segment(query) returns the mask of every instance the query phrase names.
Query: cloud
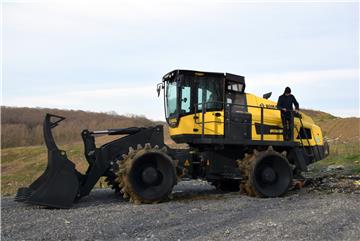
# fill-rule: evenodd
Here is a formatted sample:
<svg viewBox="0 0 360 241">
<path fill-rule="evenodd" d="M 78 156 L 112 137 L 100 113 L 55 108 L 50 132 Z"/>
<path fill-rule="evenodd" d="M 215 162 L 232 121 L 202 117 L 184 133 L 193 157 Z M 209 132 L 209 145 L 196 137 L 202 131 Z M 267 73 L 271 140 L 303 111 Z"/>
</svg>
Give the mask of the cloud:
<svg viewBox="0 0 360 241">
<path fill-rule="evenodd" d="M 328 111 L 332 114 L 343 117 L 350 116 L 355 116 L 359 117 L 359 103 L 360 99 L 359 94 L 359 69 L 330 69 L 328 70 L 294 71 L 293 72 L 275 73 L 250 74 L 245 77 L 247 85 L 247 92 L 253 93 L 259 96 L 268 92 L 272 92 L 272 100 L 277 101 L 278 96 L 282 94 L 286 86 L 290 86 L 293 92 L 300 104 L 301 108 L 307 108 L 319 110 Z"/>
<path fill-rule="evenodd" d="M 157 98 L 156 89 L 154 86 L 130 86 L 126 87 L 120 87 L 108 89 L 90 89 L 78 91 L 70 91 L 56 92 L 49 94 L 44 94 L 37 96 L 6 96 L 3 101 L 3 105 L 12 106 L 45 107 L 51 108 L 70 109 L 78 109 L 101 112 L 108 111 L 115 111 L 120 114 L 134 113 L 142 115 L 155 120 L 163 120 L 164 115 L 163 110 L 162 98 Z"/>
<path fill-rule="evenodd" d="M 164 73 L 177 68 L 230 72 L 246 76 L 248 92 L 259 95 L 272 90 L 275 101 L 287 85 L 291 86 L 301 105 L 309 108 L 338 111 L 352 115 L 359 106 L 359 85 L 358 60 L 358 12 L 354 11 L 353 4 L 259 4 L 213 1 L 153 1 L 45 1 L 14 1 L 6 1 L 4 11 L 4 99 L 6 105 L 70 108 L 99 111 L 114 110 L 120 113 L 144 114 L 155 119 L 163 119 L 162 98 L 156 98 L 155 85 Z"/>
<path fill-rule="evenodd" d="M 335 112 L 337 117 L 360 117 L 360 113 L 359 108 L 334 108 L 324 107 L 324 108 L 320 110 L 322 111 L 334 114 Z"/>
<path fill-rule="evenodd" d="M 356 69 L 341 69 L 335 70 L 300 71 L 281 73 L 277 74 L 273 73 L 256 75 L 257 74 L 246 76 L 247 92 L 260 96 L 265 93 L 271 91 L 273 92 L 272 98 L 275 102 L 278 96 L 282 93 L 285 86 L 291 86 L 294 94 L 300 103 L 302 108 L 308 108 L 326 111 L 341 117 L 351 116 L 355 116 L 359 117 L 359 94 L 358 83 L 354 83 L 358 76 L 359 71 Z M 79 109 L 98 111 L 105 111 L 114 110 L 120 114 L 131 113 L 142 114 L 152 119 L 159 120 L 163 120 L 163 98 L 156 98 L 156 86 L 144 85 L 140 85 L 136 86 L 134 81 L 134 85 L 129 84 L 122 86 L 114 86 L 114 88 L 99 88 L 99 86 L 94 86 L 88 85 L 86 89 L 76 90 L 67 89 L 49 94 L 44 93 L 37 96 L 11 96 L 7 95 L 4 99 L 4 104 L 12 106 L 52 107 L 56 108 Z M 343 85 L 341 92 L 334 83 L 341 81 Z"/>
<path fill-rule="evenodd" d="M 345 79 L 346 80 L 352 80 L 356 79 L 359 75 L 359 69 L 330 69 L 328 70 L 317 70 L 301 71 L 297 71 L 281 73 L 265 73 L 259 74 L 249 75 L 247 79 L 251 82 L 253 86 L 269 85 L 278 84 L 285 84 L 285 85 L 290 83 L 296 85 L 306 85 L 326 82 L 327 83 L 335 83 Z"/>
<path fill-rule="evenodd" d="M 331 69 L 329 70 L 296 71 L 291 72 L 275 73 L 249 74 L 246 78 L 248 89 L 248 91 L 252 91 L 257 93 L 260 91 L 273 91 L 277 94 L 281 94 L 286 86 L 290 86 L 295 93 L 303 95 L 314 100 L 323 98 L 328 101 L 332 98 L 336 98 L 339 100 L 351 100 L 354 102 L 359 102 L 359 85 L 358 81 L 359 77 L 359 69 Z M 345 105 L 349 103 L 344 103 Z"/>
<path fill-rule="evenodd" d="M 154 86 L 130 86 L 126 87 L 117 87 L 109 89 L 97 89 L 91 90 L 71 91 L 65 94 L 65 96 L 72 97 L 76 97 L 89 98 L 93 97 L 100 98 L 109 98 L 120 97 L 118 96 L 129 98 L 127 97 L 132 97 L 136 95 L 140 97 L 154 97 L 156 92 L 155 93 L 156 89 Z"/>
</svg>

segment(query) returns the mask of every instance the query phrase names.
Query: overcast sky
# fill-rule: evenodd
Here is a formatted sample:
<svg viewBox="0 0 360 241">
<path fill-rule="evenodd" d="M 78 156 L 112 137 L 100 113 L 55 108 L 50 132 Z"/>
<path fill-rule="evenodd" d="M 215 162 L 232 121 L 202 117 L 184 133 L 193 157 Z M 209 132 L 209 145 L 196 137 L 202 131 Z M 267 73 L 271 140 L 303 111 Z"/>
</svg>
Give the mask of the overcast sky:
<svg viewBox="0 0 360 241">
<path fill-rule="evenodd" d="M 162 99 L 157 97 L 156 86 L 164 74 L 174 69 L 191 69 L 216 72 L 227 72 L 245 76 L 248 92 L 258 95 L 272 91 L 275 102 L 286 86 L 290 86 L 302 107 L 325 111 L 341 117 L 359 116 L 359 4 L 355 2 L 342 3 L 314 2 L 280 3 L 224 1 L 49 1 L 7 1 L 3 2 L 2 48 L 3 72 L 2 104 L 10 106 L 50 107 L 96 111 L 115 111 L 120 114 L 131 113 L 143 115 L 156 120 L 164 119 Z"/>
</svg>

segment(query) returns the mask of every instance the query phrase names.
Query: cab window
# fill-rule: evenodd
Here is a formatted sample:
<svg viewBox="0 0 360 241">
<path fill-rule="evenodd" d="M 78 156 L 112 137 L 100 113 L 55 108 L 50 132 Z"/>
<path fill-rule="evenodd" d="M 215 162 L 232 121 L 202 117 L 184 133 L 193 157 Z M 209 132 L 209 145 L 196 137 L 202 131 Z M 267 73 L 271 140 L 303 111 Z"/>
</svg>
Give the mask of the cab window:
<svg viewBox="0 0 360 241">
<path fill-rule="evenodd" d="M 183 114 L 190 113 L 191 107 L 190 103 L 191 101 L 191 87 L 189 86 L 182 86 L 181 89 L 181 97 L 180 114 Z"/>
<path fill-rule="evenodd" d="M 223 100 L 222 93 L 221 88 L 222 90 L 221 83 L 222 83 L 221 79 L 217 78 L 209 77 L 210 78 L 204 77 L 197 79 L 197 96 L 198 110 L 202 112 L 202 104 L 204 103 L 206 106 L 206 110 L 221 110 L 223 106 Z"/>
<path fill-rule="evenodd" d="M 243 93 L 244 91 L 244 84 L 230 81 L 228 81 L 227 86 L 227 90 L 230 91 Z"/>
</svg>

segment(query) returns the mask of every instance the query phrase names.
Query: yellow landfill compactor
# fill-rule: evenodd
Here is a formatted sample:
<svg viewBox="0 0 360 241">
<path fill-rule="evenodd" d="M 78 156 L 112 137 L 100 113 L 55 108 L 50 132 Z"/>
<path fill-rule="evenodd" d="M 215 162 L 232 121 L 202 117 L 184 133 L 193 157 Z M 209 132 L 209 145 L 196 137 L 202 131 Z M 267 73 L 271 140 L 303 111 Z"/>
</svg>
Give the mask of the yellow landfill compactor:
<svg viewBox="0 0 360 241">
<path fill-rule="evenodd" d="M 84 142 L 84 154 L 89 165 L 87 173 L 81 173 L 75 169 L 75 165 L 67 157 L 65 151 L 58 149 L 52 135 L 52 128 L 56 127 L 65 117 L 47 114 L 44 121 L 44 136 L 48 151 L 48 165 L 44 173 L 29 186 L 19 189 L 15 200 L 34 204 L 60 208 L 68 208 L 77 200 L 84 196 L 88 195 L 100 177 L 105 176 L 109 185 L 124 198 L 134 203 L 155 203 L 167 200 L 172 191 L 173 186 L 183 179 L 204 179 L 219 189 L 229 191 L 241 191 L 251 196 L 264 197 L 276 197 L 285 194 L 292 185 L 294 179 L 301 178 L 301 172 L 307 171 L 307 165 L 324 158 L 329 154 L 329 148 L 323 137 L 320 127 L 316 125 L 310 117 L 301 112 L 293 112 L 292 139 L 284 141 L 284 136 L 280 110 L 277 109 L 275 102 L 269 100 L 271 93 L 265 94 L 262 98 L 245 92 L 245 77 L 232 74 L 185 70 L 175 70 L 166 74 L 157 86 L 158 95 L 163 91 L 165 114 L 170 136 L 175 142 L 188 144 L 188 149 L 179 149 L 171 148 L 164 143 L 163 126 L 121 128 L 96 131 L 84 129 L 81 134 Z M 95 137 L 105 135 L 121 135 L 117 139 L 100 146 L 96 146 Z"/>
</svg>

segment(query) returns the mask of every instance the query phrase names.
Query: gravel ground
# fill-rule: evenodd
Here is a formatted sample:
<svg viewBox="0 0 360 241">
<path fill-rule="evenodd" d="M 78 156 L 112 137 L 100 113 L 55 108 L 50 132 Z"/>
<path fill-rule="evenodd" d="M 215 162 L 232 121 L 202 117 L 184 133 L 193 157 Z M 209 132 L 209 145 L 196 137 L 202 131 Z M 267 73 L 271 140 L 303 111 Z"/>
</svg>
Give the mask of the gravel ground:
<svg viewBox="0 0 360 241">
<path fill-rule="evenodd" d="M 172 201 L 153 205 L 136 205 L 130 204 L 117 196 L 109 189 L 94 190 L 91 195 L 83 199 L 69 210 L 47 209 L 14 202 L 12 197 L 6 197 L 2 198 L 1 212 L 2 220 L 1 230 L 2 234 L 1 240 L 152 240 L 360 240 L 360 195 L 355 193 L 326 193 L 306 188 L 290 192 L 286 197 L 266 199 L 251 198 L 237 193 L 220 193 L 204 182 L 198 181 L 185 181 L 175 187 Z"/>
</svg>

